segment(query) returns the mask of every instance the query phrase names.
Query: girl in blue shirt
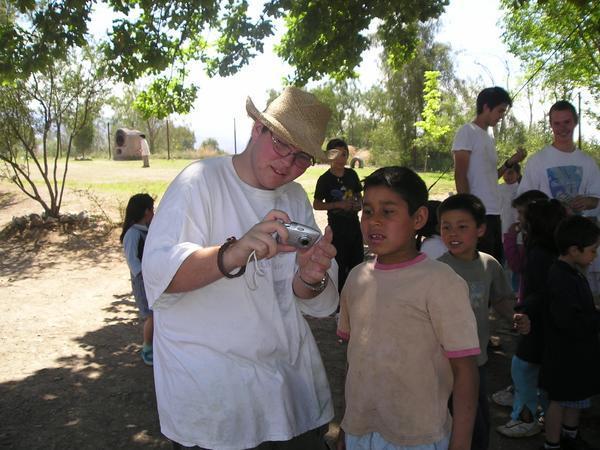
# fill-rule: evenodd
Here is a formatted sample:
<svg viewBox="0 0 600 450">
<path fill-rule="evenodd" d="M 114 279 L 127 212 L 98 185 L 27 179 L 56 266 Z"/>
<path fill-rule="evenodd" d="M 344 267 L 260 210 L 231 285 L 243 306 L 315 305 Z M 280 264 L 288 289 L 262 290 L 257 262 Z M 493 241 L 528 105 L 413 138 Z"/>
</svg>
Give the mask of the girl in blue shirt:
<svg viewBox="0 0 600 450">
<path fill-rule="evenodd" d="M 152 312 L 149 308 L 144 287 L 141 263 L 145 239 L 148 231 L 148 227 L 154 215 L 154 200 L 150 195 L 141 193 L 133 195 L 129 200 L 126 209 L 122 232 L 120 236 L 120 240 L 123 246 L 126 259 L 130 270 L 132 289 L 141 319 L 144 320 L 143 333 L 143 345 L 141 356 L 145 364 L 151 366 L 153 362 L 153 351 L 152 347 L 153 333 L 153 319 Z"/>
</svg>

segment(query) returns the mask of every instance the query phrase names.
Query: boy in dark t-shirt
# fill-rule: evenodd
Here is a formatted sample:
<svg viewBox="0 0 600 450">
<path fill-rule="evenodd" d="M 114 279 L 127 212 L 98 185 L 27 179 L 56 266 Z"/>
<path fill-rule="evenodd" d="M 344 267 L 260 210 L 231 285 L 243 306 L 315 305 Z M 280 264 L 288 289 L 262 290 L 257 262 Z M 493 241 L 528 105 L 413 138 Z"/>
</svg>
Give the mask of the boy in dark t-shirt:
<svg viewBox="0 0 600 450">
<path fill-rule="evenodd" d="M 330 169 L 319 177 L 316 186 L 313 204 L 314 210 L 327 210 L 328 216 L 328 223 L 333 232 L 333 244 L 337 251 L 336 260 L 339 267 L 338 280 L 338 288 L 340 292 L 351 269 L 363 261 L 363 243 L 358 216 L 358 212 L 361 208 L 361 194 L 362 188 L 357 173 L 352 169 L 345 167 L 349 156 L 348 145 L 342 139 L 331 139 L 327 145 L 327 157 L 331 165 Z"/>
</svg>

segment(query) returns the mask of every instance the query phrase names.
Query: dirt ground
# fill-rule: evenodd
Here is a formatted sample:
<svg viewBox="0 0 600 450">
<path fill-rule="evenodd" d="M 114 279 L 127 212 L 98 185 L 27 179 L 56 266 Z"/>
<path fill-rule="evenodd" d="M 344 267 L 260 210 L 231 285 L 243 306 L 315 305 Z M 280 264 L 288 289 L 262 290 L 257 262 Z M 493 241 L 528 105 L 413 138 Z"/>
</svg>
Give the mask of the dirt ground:
<svg viewBox="0 0 600 450">
<path fill-rule="evenodd" d="M 0 239 L 0 448 L 36 449 L 171 448 L 168 442 L 161 434 L 156 411 L 152 369 L 143 365 L 139 356 L 141 331 L 130 289 L 127 267 L 118 242 L 119 230 L 107 231 L 100 227 L 86 230 L 28 232 Z M 335 336 L 334 318 L 316 319 L 308 318 L 322 354 L 334 397 L 336 416 L 330 427 L 330 437 L 335 436 L 342 413 L 343 377 L 345 366 L 345 347 Z M 510 351 L 514 348 L 514 338 L 503 326 L 496 326 L 496 336 L 502 344 L 501 350 L 491 353 L 489 368 L 490 393 L 509 384 Z M 14 216 L 38 211 L 37 205 L 9 187 L 0 184 L 0 229 Z M 492 430 L 491 450 L 512 449 L 537 449 L 543 441 L 542 436 L 519 440 L 504 439 Z M 600 447 L 600 410 L 597 397 L 595 407 L 584 415 L 582 430 L 588 440 Z M 93 205 L 80 197 L 67 195 L 66 211 L 93 210 Z M 509 409 L 492 405 L 493 426 L 504 423 L 508 418 Z M 117 211 L 108 211 L 118 220 Z M 324 215 L 319 215 L 319 222 L 324 223 Z"/>
</svg>

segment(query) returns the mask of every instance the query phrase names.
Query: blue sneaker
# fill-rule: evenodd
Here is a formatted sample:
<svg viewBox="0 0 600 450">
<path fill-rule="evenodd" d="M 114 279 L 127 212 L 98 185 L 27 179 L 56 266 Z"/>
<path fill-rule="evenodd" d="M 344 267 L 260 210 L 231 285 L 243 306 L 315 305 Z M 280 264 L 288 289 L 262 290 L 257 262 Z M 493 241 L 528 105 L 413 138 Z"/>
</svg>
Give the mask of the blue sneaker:
<svg viewBox="0 0 600 450">
<path fill-rule="evenodd" d="M 153 366 L 153 351 L 152 347 L 148 347 L 150 348 L 143 348 L 141 352 L 141 357 L 144 363 L 149 366 Z"/>
</svg>

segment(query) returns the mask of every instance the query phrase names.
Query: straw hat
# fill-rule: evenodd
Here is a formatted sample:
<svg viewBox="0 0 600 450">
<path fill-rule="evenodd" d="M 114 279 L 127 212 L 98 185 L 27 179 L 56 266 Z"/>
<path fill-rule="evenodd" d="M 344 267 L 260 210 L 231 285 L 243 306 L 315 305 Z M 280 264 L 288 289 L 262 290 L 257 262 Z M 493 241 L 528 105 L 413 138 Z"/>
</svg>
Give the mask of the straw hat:
<svg viewBox="0 0 600 450">
<path fill-rule="evenodd" d="M 294 87 L 286 87 L 281 95 L 276 98 L 269 104 L 264 112 L 260 113 L 248 96 L 246 103 L 246 109 L 249 116 L 260 122 L 287 143 L 313 156 L 315 160 L 320 162 L 324 161 L 324 153 L 321 148 L 325 135 L 327 124 L 331 115 L 330 109 L 313 95 Z"/>
</svg>

